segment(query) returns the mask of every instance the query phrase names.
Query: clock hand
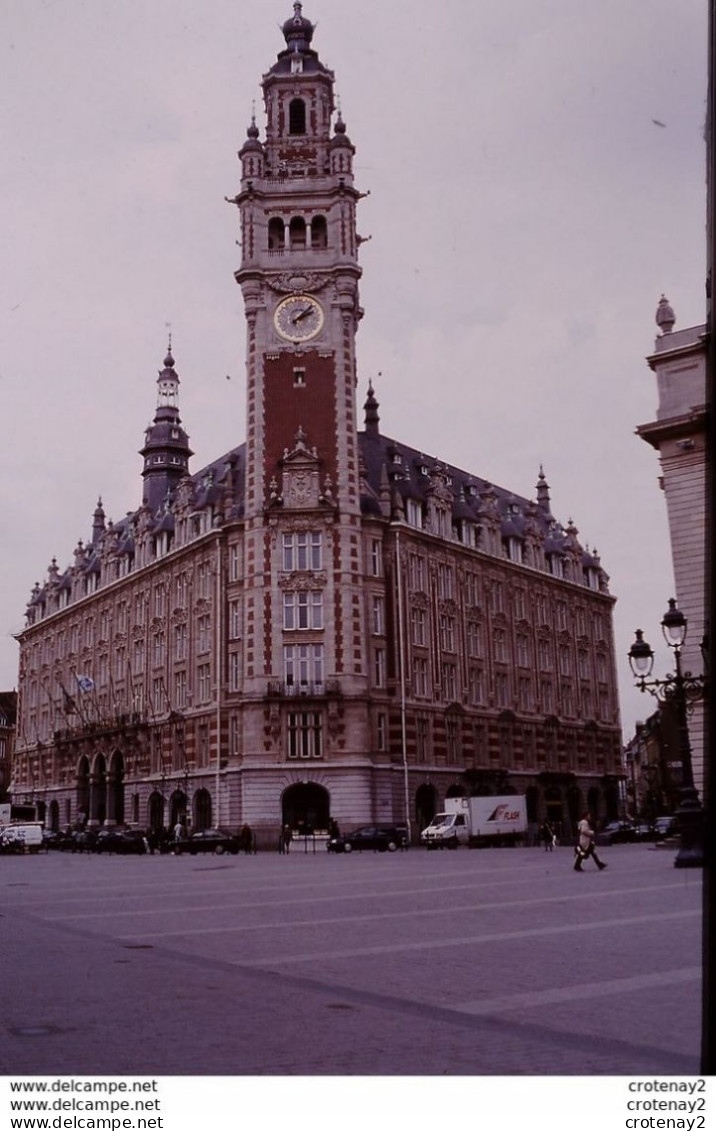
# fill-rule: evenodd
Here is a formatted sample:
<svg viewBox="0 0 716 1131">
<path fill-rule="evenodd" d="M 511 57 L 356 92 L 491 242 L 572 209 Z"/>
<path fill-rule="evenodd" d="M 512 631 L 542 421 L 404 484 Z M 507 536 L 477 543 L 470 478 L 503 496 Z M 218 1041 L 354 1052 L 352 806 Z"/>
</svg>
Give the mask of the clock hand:
<svg viewBox="0 0 716 1131">
<path fill-rule="evenodd" d="M 313 311 L 313 307 L 309 305 L 302 310 L 296 317 L 293 322 L 297 322 L 308 316 Z"/>
</svg>

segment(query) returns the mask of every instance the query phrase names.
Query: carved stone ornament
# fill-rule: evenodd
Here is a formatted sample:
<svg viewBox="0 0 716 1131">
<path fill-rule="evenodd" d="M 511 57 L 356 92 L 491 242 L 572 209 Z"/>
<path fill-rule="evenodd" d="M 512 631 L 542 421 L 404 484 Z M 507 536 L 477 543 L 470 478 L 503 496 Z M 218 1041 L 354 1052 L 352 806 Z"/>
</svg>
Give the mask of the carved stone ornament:
<svg viewBox="0 0 716 1131">
<path fill-rule="evenodd" d="M 266 278 L 265 282 L 270 289 L 276 292 L 285 294 L 294 293 L 314 293 L 323 289 L 331 281 L 329 276 L 315 273 L 297 274 L 293 272 L 286 272 L 276 276 Z"/>
<path fill-rule="evenodd" d="M 171 618 L 171 625 L 174 626 L 185 624 L 187 620 L 186 610 L 183 608 L 176 608 L 172 611 Z"/>
<path fill-rule="evenodd" d="M 281 574 L 278 579 L 278 585 L 279 589 L 289 591 L 308 591 L 325 588 L 327 584 L 327 575 L 324 571 L 319 572 L 309 571 L 307 572 L 294 572 Z"/>
</svg>

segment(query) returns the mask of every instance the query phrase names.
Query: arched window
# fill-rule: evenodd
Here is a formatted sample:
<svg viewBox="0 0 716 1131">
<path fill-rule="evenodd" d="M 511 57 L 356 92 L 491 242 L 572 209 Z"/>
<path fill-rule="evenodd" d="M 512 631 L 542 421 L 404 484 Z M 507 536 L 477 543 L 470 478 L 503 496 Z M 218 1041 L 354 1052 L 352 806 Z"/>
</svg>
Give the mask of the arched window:
<svg viewBox="0 0 716 1131">
<path fill-rule="evenodd" d="M 211 796 L 206 789 L 200 789 L 195 793 L 193 801 L 193 823 L 195 831 L 202 831 L 211 827 L 212 815 L 212 805 Z"/>
<path fill-rule="evenodd" d="M 269 220 L 268 231 L 268 246 L 269 250 L 282 250 L 285 245 L 285 228 L 284 221 L 278 217 L 273 217 Z"/>
<path fill-rule="evenodd" d="M 306 133 L 306 108 L 303 100 L 296 98 L 291 101 L 289 105 L 289 133 L 292 135 L 302 135 Z"/>
<path fill-rule="evenodd" d="M 313 248 L 322 249 L 327 248 L 327 225 L 325 216 L 314 216 L 311 222 L 311 243 Z"/>
<path fill-rule="evenodd" d="M 289 229 L 291 249 L 296 249 L 305 248 L 306 244 L 306 224 L 304 218 L 296 216 L 291 219 Z"/>
</svg>

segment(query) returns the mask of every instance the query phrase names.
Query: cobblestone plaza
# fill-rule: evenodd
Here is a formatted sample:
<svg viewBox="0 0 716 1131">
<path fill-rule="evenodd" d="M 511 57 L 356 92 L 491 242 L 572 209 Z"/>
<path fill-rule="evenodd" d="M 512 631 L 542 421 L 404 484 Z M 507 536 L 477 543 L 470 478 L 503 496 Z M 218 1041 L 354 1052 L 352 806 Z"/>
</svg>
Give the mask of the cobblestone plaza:
<svg viewBox="0 0 716 1131">
<path fill-rule="evenodd" d="M 672 853 L 636 844 L 604 849 L 608 870 L 573 873 L 571 849 L 522 849 L 334 856 L 296 851 L 233 857 L 104 857 L 57 854 L 2 859 L 3 930 L 6 969 L 14 971 L 6 986 L 0 1071 L 5 1074 L 315 1075 L 692 1074 L 699 1068 L 701 970 L 701 874 L 674 870 Z"/>
</svg>

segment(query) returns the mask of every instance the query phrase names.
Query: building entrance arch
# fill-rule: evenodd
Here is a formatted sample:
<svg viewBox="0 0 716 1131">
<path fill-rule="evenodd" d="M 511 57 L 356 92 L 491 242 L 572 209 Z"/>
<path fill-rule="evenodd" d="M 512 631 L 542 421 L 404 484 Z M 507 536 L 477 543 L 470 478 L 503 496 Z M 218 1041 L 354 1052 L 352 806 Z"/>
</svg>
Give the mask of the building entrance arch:
<svg viewBox="0 0 716 1131">
<path fill-rule="evenodd" d="M 56 800 L 52 800 L 49 805 L 49 829 L 52 831 L 59 831 L 60 825 L 60 815 L 59 802 Z"/>
<path fill-rule="evenodd" d="M 301 782 L 288 787 L 284 792 L 281 799 L 282 817 L 282 827 L 288 824 L 291 829 L 301 835 L 321 831 L 327 831 L 330 823 L 330 795 L 327 789 L 317 783 Z"/>
<path fill-rule="evenodd" d="M 422 831 L 431 822 L 437 811 L 438 798 L 436 788 L 428 783 L 424 783 L 418 787 L 415 796 L 415 814 L 418 831 Z"/>
<path fill-rule="evenodd" d="M 123 824 L 125 819 L 125 797 L 124 784 L 125 770 L 123 754 L 119 751 L 115 751 L 111 757 L 107 779 L 107 824 Z"/>
<path fill-rule="evenodd" d="M 175 790 L 169 799 L 170 815 L 169 826 L 172 831 L 177 823 L 186 824 L 188 803 L 186 794 L 181 790 Z"/>
<path fill-rule="evenodd" d="M 107 774 L 106 761 L 104 754 L 100 752 L 95 757 L 89 782 L 89 824 L 95 826 L 102 825 L 107 817 Z"/>
<path fill-rule="evenodd" d="M 545 810 L 546 818 L 552 827 L 558 838 L 561 839 L 563 834 L 563 825 L 564 821 L 563 802 L 561 790 L 556 787 L 550 787 L 545 792 Z"/>
<path fill-rule="evenodd" d="M 164 798 L 159 792 L 155 791 L 150 796 L 148 800 L 148 823 L 151 832 L 159 834 L 163 832 L 164 828 Z"/>
<path fill-rule="evenodd" d="M 201 788 L 195 794 L 193 800 L 193 827 L 194 831 L 202 831 L 210 828 L 212 823 L 212 801 L 211 796 L 208 790 Z"/>
<path fill-rule="evenodd" d="M 77 823 L 83 826 L 87 821 L 89 815 L 90 795 L 90 775 L 89 762 L 87 757 L 83 755 L 78 762 L 76 778 L 76 801 Z"/>
</svg>

